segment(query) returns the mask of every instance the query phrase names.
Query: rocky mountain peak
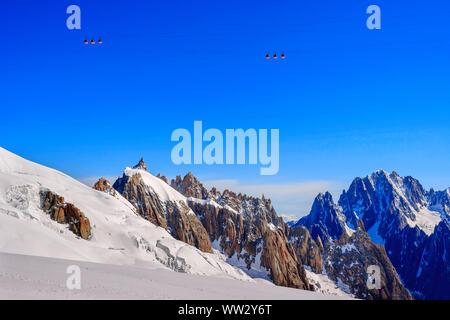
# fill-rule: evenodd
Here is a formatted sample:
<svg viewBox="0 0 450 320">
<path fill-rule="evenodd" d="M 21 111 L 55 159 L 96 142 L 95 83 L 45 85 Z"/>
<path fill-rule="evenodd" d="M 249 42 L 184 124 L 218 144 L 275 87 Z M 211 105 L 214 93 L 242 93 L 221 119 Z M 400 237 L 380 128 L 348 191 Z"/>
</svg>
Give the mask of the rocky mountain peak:
<svg viewBox="0 0 450 320">
<path fill-rule="evenodd" d="M 314 200 L 311 212 L 313 215 L 313 220 L 320 220 L 325 218 L 325 215 L 336 215 L 339 210 L 339 209 L 334 203 L 332 196 L 329 192 L 325 192 L 327 193 L 320 193 Z"/>
<path fill-rule="evenodd" d="M 331 194 L 328 191 L 324 193 L 319 193 L 316 197 L 314 202 L 319 202 L 324 204 L 328 203 L 327 204 L 333 203 L 333 198 Z"/>
<path fill-rule="evenodd" d="M 148 171 L 148 169 L 144 161 L 143 157 L 142 156 L 138 164 L 133 167 L 133 169 L 138 169 Z"/>
<path fill-rule="evenodd" d="M 160 196 L 163 194 L 158 192 L 159 189 L 155 189 L 152 184 L 147 183 L 142 176 L 146 174 L 142 172 L 129 176 L 125 174 L 114 183 L 113 187 L 118 192 L 134 206 L 138 214 L 152 223 L 165 229 L 175 238 L 194 246 L 204 252 L 212 253 L 213 251 L 209 237 L 205 229 L 202 224 L 188 206 L 187 204 L 172 195 L 173 198 L 165 198 Z M 166 192 L 170 193 L 170 186 L 166 186 Z M 163 180 L 162 176 L 155 178 Z"/>
<path fill-rule="evenodd" d="M 204 185 L 189 171 L 182 179 L 181 176 L 177 176 L 175 180 L 173 178 L 170 185 L 179 192 L 185 196 L 199 199 L 206 200 L 210 198 L 210 194 Z"/>
<path fill-rule="evenodd" d="M 333 239 L 339 238 L 345 230 L 345 218 L 341 212 L 341 208 L 334 203 L 331 193 L 328 192 L 324 193 L 320 193 L 315 199 L 310 214 L 300 219 L 296 225 L 304 225 L 310 231 L 313 238 L 319 237 L 323 243 L 326 243 Z"/>
<path fill-rule="evenodd" d="M 356 229 L 356 233 L 360 235 L 363 224 L 375 243 L 384 245 L 395 269 L 400 274 L 405 286 L 419 299 L 438 296 L 442 297 L 446 296 L 443 292 L 450 281 L 450 274 L 445 272 L 444 268 L 433 268 L 434 262 L 439 260 L 444 251 L 438 243 L 445 243 L 445 233 L 439 232 L 450 216 L 450 199 L 448 191 L 425 190 L 418 180 L 410 176 L 402 177 L 394 171 L 390 175 L 381 169 L 363 178 L 354 179 L 348 190 L 342 194 L 339 200 L 339 204 L 349 226 Z M 448 265 L 447 261 L 440 260 L 439 265 Z"/>
</svg>

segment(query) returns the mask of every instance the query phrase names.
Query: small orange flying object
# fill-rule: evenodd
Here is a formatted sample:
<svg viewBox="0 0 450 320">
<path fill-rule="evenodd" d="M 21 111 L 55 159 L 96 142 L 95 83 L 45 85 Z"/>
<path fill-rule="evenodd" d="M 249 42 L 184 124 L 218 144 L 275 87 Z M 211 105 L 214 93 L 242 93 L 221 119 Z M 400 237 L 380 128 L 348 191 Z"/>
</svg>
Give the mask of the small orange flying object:
<svg viewBox="0 0 450 320">
<path fill-rule="evenodd" d="M 273 59 L 278 59 L 278 55 L 276 53 L 273 55 Z M 281 55 L 281 59 L 285 59 L 286 57 L 286 56 L 283 52 Z M 266 54 L 266 59 L 270 59 L 271 58 L 270 54 Z"/>
<path fill-rule="evenodd" d="M 89 42 L 86 38 L 84 41 L 84 44 L 90 44 L 88 43 L 94 44 L 96 43 L 94 39 L 93 39 Z M 97 42 L 98 44 L 102 44 L 102 40 L 100 37 L 99 40 Z"/>
</svg>

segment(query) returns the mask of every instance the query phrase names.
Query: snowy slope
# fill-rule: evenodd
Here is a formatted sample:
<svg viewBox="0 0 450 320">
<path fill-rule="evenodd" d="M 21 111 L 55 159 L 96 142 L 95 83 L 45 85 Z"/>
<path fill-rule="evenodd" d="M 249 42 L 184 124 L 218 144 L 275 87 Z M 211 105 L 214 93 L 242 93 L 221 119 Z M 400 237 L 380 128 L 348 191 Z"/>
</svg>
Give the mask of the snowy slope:
<svg viewBox="0 0 450 320">
<path fill-rule="evenodd" d="M 151 270 L 144 268 L 118 266 L 48 258 L 6 254 L 0 253 L 0 299 L 146 299 L 180 299 L 191 300 L 195 299 L 210 300 L 222 299 L 231 300 L 272 300 L 277 299 L 306 300 L 345 299 L 345 297 L 331 296 L 313 292 L 276 286 L 264 280 L 251 282 L 220 278 L 213 276 L 208 277 L 170 272 L 166 270 Z M 68 278 L 67 267 L 76 264 L 80 269 L 81 290 L 67 290 L 66 283 Z"/>
<path fill-rule="evenodd" d="M 176 201 L 181 201 L 186 202 L 186 198 L 181 194 L 159 178 L 154 176 L 147 171 L 142 169 L 126 167 L 124 171 L 124 174 L 129 177 L 131 177 L 137 174 L 140 174 L 145 184 L 155 193 L 156 193 L 162 202 L 173 201 L 178 202 Z"/>
<path fill-rule="evenodd" d="M 201 275 L 212 275 L 249 281 L 254 281 L 240 270 L 227 264 L 224 257 L 218 253 L 213 254 L 203 253 L 195 248 L 175 239 L 163 229 L 155 226 L 137 215 L 132 205 L 120 196 L 115 197 L 92 189 L 85 185 L 60 172 L 28 161 L 0 148 L 0 252 L 12 253 L 122 265 L 142 266 L 153 269 L 166 269 Z M 46 189 L 64 197 L 66 202 L 75 204 L 89 219 L 92 229 L 92 237 L 88 240 L 80 239 L 67 229 L 67 225 L 58 224 L 40 209 L 39 191 Z M 174 197 L 163 189 L 155 190 L 163 196 Z M 164 188 L 163 184 L 156 186 Z"/>
</svg>

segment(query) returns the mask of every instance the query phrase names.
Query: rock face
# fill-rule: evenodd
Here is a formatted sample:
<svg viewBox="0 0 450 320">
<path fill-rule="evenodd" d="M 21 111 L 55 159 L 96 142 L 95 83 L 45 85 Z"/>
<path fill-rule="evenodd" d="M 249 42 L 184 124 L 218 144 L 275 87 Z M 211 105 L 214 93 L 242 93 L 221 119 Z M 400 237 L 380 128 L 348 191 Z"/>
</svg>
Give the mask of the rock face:
<svg viewBox="0 0 450 320">
<path fill-rule="evenodd" d="M 113 196 L 116 196 L 117 193 L 113 187 L 111 186 L 109 181 L 103 178 L 101 178 L 95 183 L 96 184 L 92 187 L 96 190 L 107 193 Z"/>
<path fill-rule="evenodd" d="M 299 224 L 298 226 L 287 228 L 288 232 L 289 241 L 292 245 L 294 249 L 299 262 L 303 265 L 309 266 L 313 272 L 317 273 L 321 273 L 323 265 L 322 262 L 322 256 L 323 246 L 322 242 L 318 236 L 316 239 L 316 241 L 312 238 L 307 228 Z"/>
<path fill-rule="evenodd" d="M 145 163 L 143 158 L 141 158 L 137 165 L 134 166 L 133 169 L 138 169 L 146 171 L 148 171 L 148 169 Z"/>
<path fill-rule="evenodd" d="M 444 230 L 448 220 L 448 212 L 449 194 L 448 189 L 437 193 L 433 190 L 427 192 L 416 179 L 409 177 L 402 178 L 395 171 L 390 174 L 380 170 L 363 179 L 359 178 L 355 179 L 347 192 L 343 193 L 339 201 L 344 210 L 345 214 L 351 222 L 357 217 L 362 219 L 370 232 L 368 233 L 375 235 L 385 246 L 389 257 L 407 287 L 417 299 L 427 299 L 441 292 L 446 292 L 450 284 L 447 270 L 450 269 L 450 264 L 448 259 L 441 261 L 439 265 L 443 267 L 440 274 L 435 274 L 437 270 L 432 267 L 432 261 L 440 261 L 443 251 L 432 243 L 449 243 Z M 432 289 L 429 284 L 434 281 L 437 281 Z M 440 257 L 433 257 L 432 251 Z"/>
<path fill-rule="evenodd" d="M 428 202 L 428 204 L 432 210 L 438 211 L 443 213 L 443 215 L 448 222 L 450 218 L 450 188 L 449 188 L 443 191 L 437 191 L 437 192 L 432 189 L 426 194 Z"/>
<path fill-rule="evenodd" d="M 309 215 L 299 220 L 295 226 L 302 225 L 306 227 L 310 231 L 313 238 L 315 239 L 319 237 L 323 243 L 327 243 L 333 239 L 340 237 L 345 230 L 345 216 L 343 215 L 339 206 L 335 205 L 331 193 L 327 192 L 324 194 L 320 193 L 315 199 L 311 211 Z"/>
<path fill-rule="evenodd" d="M 184 201 L 177 199 L 161 199 L 159 194 L 147 183 L 143 180 L 143 175 L 149 175 L 146 165 L 142 159 L 134 168 L 133 175 L 125 174 L 114 183 L 113 188 L 131 203 L 136 208 L 137 213 L 154 224 L 168 230 L 175 238 L 194 246 L 204 252 L 212 252 L 212 246 L 208 234 L 200 221 Z M 158 181 L 162 179 L 155 177 Z M 166 183 L 162 180 L 161 183 Z"/>
<path fill-rule="evenodd" d="M 188 198 L 188 204 L 200 219 L 216 249 L 225 253 L 234 264 L 240 266 L 253 276 L 270 278 L 278 285 L 311 290 L 302 265 L 298 260 L 293 247 L 287 239 L 283 219 L 276 214 L 270 200 L 251 197 L 226 190 L 222 193 L 213 188 L 210 192 L 189 172 L 184 178 L 178 177 L 170 182 L 172 186 Z"/>
<path fill-rule="evenodd" d="M 162 175 L 158 173 L 157 176 L 159 178 L 167 184 L 169 184 L 167 177 Z"/>
<path fill-rule="evenodd" d="M 188 173 L 182 180 L 181 176 L 177 176 L 176 179 L 171 181 L 171 186 L 187 197 L 207 200 L 206 199 L 212 198 L 208 191 L 198 179 L 194 177 L 192 173 L 188 171 Z"/>
<path fill-rule="evenodd" d="M 140 173 L 130 176 L 125 175 L 125 174 L 114 183 L 113 188 L 118 192 L 132 204 L 134 205 L 140 215 L 154 224 L 167 229 L 166 208 L 165 204 L 161 201 L 156 193 L 152 192 L 144 182 Z"/>
<path fill-rule="evenodd" d="M 344 232 L 338 241 L 328 244 L 324 251 L 324 266 L 329 277 L 334 281 L 338 283 L 342 283 L 346 290 L 353 294 L 358 298 L 372 300 L 410 300 L 412 297 L 402 284 L 383 247 L 372 242 L 369 235 L 365 232 L 362 220 L 355 231 L 350 237 Z M 368 278 L 368 271 L 370 266 L 375 266 L 379 267 L 380 273 L 380 284 L 379 288 L 369 289 L 367 284 Z"/>
<path fill-rule="evenodd" d="M 264 243 L 261 258 L 261 265 L 269 269 L 270 270 L 271 278 L 275 284 L 288 287 L 299 288 L 307 290 L 313 290 L 306 277 L 306 274 L 302 264 L 298 261 L 292 246 L 288 242 L 282 229 L 278 228 L 274 230 L 266 230 L 264 237 Z"/>
<path fill-rule="evenodd" d="M 426 240 L 420 259 L 418 270 L 416 276 L 417 280 L 415 289 L 419 292 L 424 294 L 427 299 L 433 299 L 450 300 L 450 268 L 449 264 L 450 254 L 449 250 L 450 246 L 450 224 L 444 220 L 437 226 L 433 234 Z"/>
<path fill-rule="evenodd" d="M 59 196 L 55 194 L 50 191 L 40 191 L 41 204 L 41 208 L 48 213 L 52 219 L 61 224 L 68 224 L 71 231 L 78 236 L 86 240 L 90 238 L 91 232 L 91 228 L 89 220 L 80 210 L 70 203 L 65 203 L 64 198 Z"/>
<path fill-rule="evenodd" d="M 327 199 L 328 204 L 323 204 L 322 198 L 330 198 L 321 196 L 317 204 L 317 198 L 309 216 L 301 219 L 298 223 L 308 228 L 312 234 L 317 234 L 322 238 L 339 239 L 342 233 L 341 220 L 346 230 L 357 227 L 360 220 L 364 223 L 373 242 L 384 246 L 389 258 L 406 287 L 416 299 L 449 298 L 448 290 L 450 286 L 448 250 L 444 249 L 449 240 L 448 235 L 449 216 L 450 190 L 440 191 L 426 191 L 418 181 L 411 177 L 401 177 L 395 172 L 389 174 L 382 169 L 364 178 L 355 178 L 348 190 L 343 192 L 337 206 L 333 204 L 331 199 Z M 387 297 L 396 297 L 392 294 Z"/>
</svg>

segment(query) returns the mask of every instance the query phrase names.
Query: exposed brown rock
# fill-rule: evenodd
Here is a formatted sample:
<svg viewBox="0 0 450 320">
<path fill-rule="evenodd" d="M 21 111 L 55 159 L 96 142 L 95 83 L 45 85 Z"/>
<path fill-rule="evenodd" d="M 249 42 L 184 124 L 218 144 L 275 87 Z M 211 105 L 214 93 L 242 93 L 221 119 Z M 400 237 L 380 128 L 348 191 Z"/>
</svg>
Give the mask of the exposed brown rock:
<svg viewBox="0 0 450 320">
<path fill-rule="evenodd" d="M 61 224 L 68 224 L 71 231 L 75 234 L 86 240 L 90 237 L 91 233 L 91 228 L 89 220 L 80 210 L 70 203 L 65 203 L 64 198 L 59 196 L 55 194 L 50 191 L 40 191 L 41 202 L 41 206 L 43 210 L 49 213 L 51 218 L 57 222 Z"/>
<path fill-rule="evenodd" d="M 150 191 L 143 181 L 140 172 L 130 177 L 124 175 L 123 177 L 117 180 L 113 186 L 116 191 L 117 191 L 133 205 L 137 210 L 138 214 L 156 225 L 167 229 L 166 209 L 165 204 L 161 202 L 158 196 Z"/>
<path fill-rule="evenodd" d="M 95 183 L 96 184 L 92 187 L 96 190 L 110 194 L 113 196 L 117 195 L 116 194 L 116 192 L 114 189 L 111 185 L 109 181 L 103 178 L 101 178 Z"/>
<path fill-rule="evenodd" d="M 194 246 L 204 252 L 212 253 L 212 248 L 209 236 L 205 229 L 196 216 L 183 202 L 176 206 L 173 202 L 167 205 L 167 222 L 172 234 L 177 239 Z"/>
<path fill-rule="evenodd" d="M 205 200 L 210 198 L 208 191 L 198 179 L 190 172 L 187 173 L 183 179 L 181 176 L 177 176 L 176 179 L 171 181 L 171 186 L 187 197 L 191 197 Z"/>
<path fill-rule="evenodd" d="M 165 183 L 169 184 L 167 177 L 158 173 L 157 176 L 159 178 L 165 182 Z"/>
<path fill-rule="evenodd" d="M 205 203 L 200 201 L 188 200 L 188 204 L 200 219 L 209 235 L 212 241 L 219 241 L 220 250 L 230 257 L 235 255 L 237 259 L 245 261 L 249 270 L 254 263 L 259 263 L 268 270 L 271 278 L 277 285 L 306 289 L 310 289 L 302 264 L 297 260 L 294 248 L 288 243 L 285 233 L 285 225 L 281 217 L 277 215 L 269 198 L 260 199 L 236 193 L 227 189 L 221 193 L 214 188 L 208 193 L 204 186 L 189 172 L 182 180 L 180 176 L 172 182 L 172 186 L 188 197 L 202 197 L 201 199 L 211 199 L 218 203 L 220 207 L 211 203 Z M 256 261 L 259 252 L 261 255 L 261 261 Z M 274 225 L 269 229 L 268 224 Z M 275 227 L 275 231 L 270 230 Z"/>
<path fill-rule="evenodd" d="M 138 169 L 148 171 L 148 169 L 145 163 L 143 158 L 141 158 L 139 162 L 136 166 L 132 167 L 135 169 Z"/>
<path fill-rule="evenodd" d="M 316 241 L 313 240 L 308 230 L 303 226 L 299 225 L 299 226 L 288 228 L 288 238 L 294 249 L 299 262 L 303 265 L 309 266 L 313 272 L 320 273 L 322 270 L 322 253 L 323 247 L 319 236 Z"/>
<path fill-rule="evenodd" d="M 306 275 L 302 265 L 297 262 L 295 254 L 293 254 L 293 249 L 289 247 L 287 240 L 282 230 L 278 229 L 274 231 L 266 229 L 264 236 L 264 244 L 261 259 L 261 265 L 267 267 L 271 273 L 271 277 L 275 284 L 283 286 L 310 290 L 310 286 L 306 277 Z"/>
<path fill-rule="evenodd" d="M 184 202 L 167 201 L 163 202 L 155 192 L 148 186 L 144 182 L 140 173 L 138 173 L 130 177 L 125 175 L 114 183 L 114 188 L 135 207 L 139 215 L 156 225 L 164 228 L 170 232 L 175 238 L 194 246 L 205 252 L 213 252 L 211 242 L 207 232 L 202 224 L 196 216 Z M 136 167 L 147 168 L 142 159 Z"/>
</svg>

